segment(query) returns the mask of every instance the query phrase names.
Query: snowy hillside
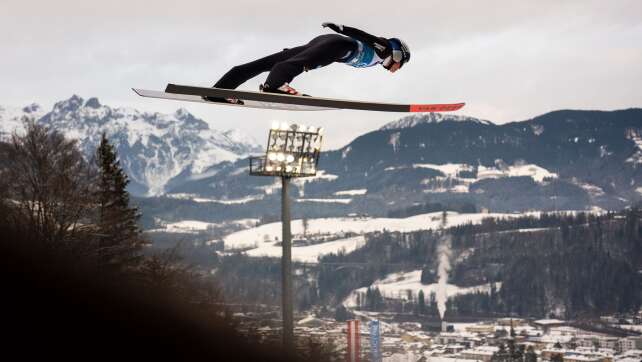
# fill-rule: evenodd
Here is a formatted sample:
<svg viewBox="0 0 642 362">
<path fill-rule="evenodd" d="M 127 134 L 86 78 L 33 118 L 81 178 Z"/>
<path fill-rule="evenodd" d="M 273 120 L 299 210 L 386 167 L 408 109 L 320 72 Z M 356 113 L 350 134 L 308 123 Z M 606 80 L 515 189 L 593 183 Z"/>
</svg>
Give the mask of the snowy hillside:
<svg viewBox="0 0 642 362">
<path fill-rule="evenodd" d="M 595 207 L 617 210 L 642 200 L 642 170 L 638 162 L 642 157 L 642 127 L 642 108 L 616 111 L 555 111 L 529 120 L 499 125 L 470 117 L 440 114 L 418 115 L 403 118 L 390 123 L 378 130 L 361 135 L 343 148 L 322 153 L 319 163 L 319 177 L 293 181 L 294 207 L 302 214 L 312 217 L 347 215 L 352 213 L 376 216 L 404 216 L 420 207 L 440 204 L 453 211 L 491 210 L 497 212 L 519 212 L 531 210 L 589 210 Z M 168 189 L 168 194 L 188 194 L 201 200 L 250 200 L 245 204 L 234 205 L 254 217 L 262 217 L 261 212 L 253 212 L 252 207 L 266 210 L 275 189 L 273 180 L 247 177 L 247 161 L 243 160 L 218 171 L 210 177 L 190 181 Z M 242 212 L 233 213 L 231 208 L 217 208 L 217 215 L 239 218 Z M 192 217 L 207 220 L 208 216 L 195 210 Z M 168 215 L 163 219 L 175 221 Z M 199 203 L 194 209 L 206 206 Z"/>
<path fill-rule="evenodd" d="M 490 293 L 491 286 L 487 284 L 471 287 L 459 287 L 453 284 L 444 284 L 442 287 L 439 283 L 421 284 L 421 270 L 414 270 L 416 271 L 406 272 L 392 273 L 380 280 L 376 281 L 369 286 L 378 288 L 382 295 L 387 298 L 405 300 L 407 301 L 409 296 L 416 299 L 420 290 L 428 297 L 432 293 L 438 294 L 443 287 L 446 297 L 452 297 L 456 295 L 474 293 Z M 368 287 L 364 287 L 356 289 L 343 301 L 343 305 L 347 307 L 356 307 L 358 298 L 357 295 L 365 296 Z M 498 289 L 501 287 L 501 283 L 495 283 Z"/>
<path fill-rule="evenodd" d="M 484 218 L 495 217 L 516 217 L 522 214 L 490 214 L 486 213 L 468 214 L 461 214 L 449 211 L 444 224 L 442 212 L 437 212 L 398 219 L 391 218 L 354 217 L 309 219 L 305 228 L 302 220 L 293 220 L 291 224 L 291 231 L 294 240 L 301 239 L 316 239 L 315 244 L 308 245 L 294 245 L 292 253 L 293 260 L 308 262 L 316 262 L 320 256 L 341 251 L 350 252 L 366 243 L 362 235 L 367 233 L 388 231 L 408 232 L 435 229 L 471 223 L 480 223 Z M 281 251 L 280 242 L 282 230 L 280 221 L 232 233 L 223 239 L 226 250 L 245 249 L 249 256 L 262 256 L 281 257 Z M 340 237 L 349 233 L 360 236 Z"/>
<path fill-rule="evenodd" d="M 195 117 L 184 109 L 179 109 L 173 114 L 148 113 L 126 108 L 113 108 L 101 104 L 97 98 L 84 99 L 75 95 L 68 99 L 57 103 L 48 114 L 35 105 L 19 109 L 8 109 L 0 112 L 2 119 L 0 135 L 6 135 L 23 127 L 20 119 L 24 116 L 33 116 L 39 122 L 62 132 L 68 137 L 78 140 L 80 146 L 87 158 L 92 156 L 103 132 L 107 134 L 110 140 L 116 147 L 123 167 L 131 178 L 130 191 L 139 195 L 157 195 L 163 193 L 168 183 L 178 177 L 185 179 L 197 177 L 213 165 L 225 161 L 232 161 L 256 151 L 260 150 L 256 142 L 235 130 L 221 131 L 210 129 L 207 123 Z"/>
</svg>

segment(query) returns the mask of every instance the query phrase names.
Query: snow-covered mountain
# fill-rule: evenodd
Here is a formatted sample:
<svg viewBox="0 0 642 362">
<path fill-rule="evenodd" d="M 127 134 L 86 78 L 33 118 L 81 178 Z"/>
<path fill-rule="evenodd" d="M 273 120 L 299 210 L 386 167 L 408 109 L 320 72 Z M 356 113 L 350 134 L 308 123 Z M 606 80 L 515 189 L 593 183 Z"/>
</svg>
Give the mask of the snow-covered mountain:
<svg viewBox="0 0 642 362">
<path fill-rule="evenodd" d="M 68 99 L 56 103 L 51 111 L 45 113 L 41 107 L 35 104 L 22 108 L 0 107 L 0 139 L 7 139 L 12 132 L 21 130 L 23 126 L 22 119 L 26 117 L 35 119 L 40 123 L 62 132 L 68 137 L 78 140 L 79 145 L 88 159 L 92 157 L 99 142 L 102 132 L 106 133 L 111 142 L 115 145 L 122 165 L 130 178 L 130 192 L 137 195 L 157 195 L 163 193 L 167 184 L 171 182 L 175 184 L 198 176 L 208 168 L 223 161 L 232 161 L 254 152 L 260 152 L 261 148 L 257 142 L 235 130 L 221 131 L 210 129 L 206 122 L 195 117 L 183 108 L 179 109 L 173 114 L 147 113 L 128 108 L 114 108 L 101 104 L 97 98 L 84 99 L 75 95 Z"/>
<path fill-rule="evenodd" d="M 566 110 L 551 112 L 529 120 L 499 125 L 469 117 L 429 114 L 408 117 L 393 122 L 378 130 L 359 136 L 343 148 L 321 153 L 318 176 L 292 180 L 293 214 L 311 217 L 332 217 L 348 215 L 390 216 L 401 217 L 421 211 L 428 212 L 445 206 L 451 210 L 489 210 L 495 212 L 516 212 L 532 210 L 589 210 L 594 209 L 617 210 L 642 202 L 642 108 L 613 111 L 588 111 Z M 167 189 L 167 196 L 174 198 L 171 208 L 158 208 L 155 215 L 164 220 L 179 221 L 180 217 L 206 221 L 219 221 L 237 218 L 268 218 L 276 214 L 273 206 L 278 203 L 278 182 L 271 178 L 248 177 L 248 160 L 240 160 L 234 163 L 216 165 L 211 176 L 189 181 Z M 172 214 L 179 204 L 180 215 Z"/>
<path fill-rule="evenodd" d="M 423 124 L 438 123 L 446 121 L 451 122 L 470 122 L 487 125 L 491 125 L 492 122 L 471 117 L 459 115 L 454 115 L 438 113 L 419 113 L 404 117 L 396 121 L 390 122 L 379 129 L 382 130 L 389 130 L 407 128 L 411 128 Z"/>
<path fill-rule="evenodd" d="M 27 118 L 38 119 L 42 117 L 45 113 L 40 105 L 34 103 L 21 108 L 17 107 L 0 106 L 0 141 L 7 141 L 15 130 L 21 130 L 23 127 L 23 120 Z"/>
</svg>

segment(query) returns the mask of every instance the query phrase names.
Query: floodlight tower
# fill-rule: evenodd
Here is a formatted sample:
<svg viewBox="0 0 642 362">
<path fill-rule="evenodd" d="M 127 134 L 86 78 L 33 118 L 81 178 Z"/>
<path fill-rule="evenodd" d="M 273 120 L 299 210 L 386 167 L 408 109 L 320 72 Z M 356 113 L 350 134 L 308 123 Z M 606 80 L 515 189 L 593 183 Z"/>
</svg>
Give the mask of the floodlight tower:
<svg viewBox="0 0 642 362">
<path fill-rule="evenodd" d="M 283 344 L 287 351 L 293 351 L 294 346 L 293 331 L 293 290 L 291 264 L 291 251 L 292 245 L 291 240 L 290 215 L 288 195 L 289 178 L 315 176 L 319 159 L 323 135 L 323 128 L 308 127 L 300 125 L 274 122 L 270 131 L 266 152 L 264 156 L 250 158 L 250 175 L 281 177 L 282 183 L 281 207 L 282 215 L 282 306 L 283 330 Z"/>
</svg>

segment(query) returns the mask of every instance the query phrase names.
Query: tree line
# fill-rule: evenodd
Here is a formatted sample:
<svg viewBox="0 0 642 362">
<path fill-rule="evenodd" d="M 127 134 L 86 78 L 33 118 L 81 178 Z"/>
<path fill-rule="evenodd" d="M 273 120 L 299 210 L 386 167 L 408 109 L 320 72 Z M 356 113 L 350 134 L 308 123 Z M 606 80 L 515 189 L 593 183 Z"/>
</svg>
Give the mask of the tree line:
<svg viewBox="0 0 642 362">
<path fill-rule="evenodd" d="M 453 259 L 460 259 L 450 269 L 448 282 L 463 287 L 487 285 L 487 291 L 454 296 L 447 302 L 447 315 L 478 316 L 514 315 L 544 317 L 554 314 L 561 318 L 637 311 L 642 303 L 642 279 L 638 271 L 642 269 L 642 228 L 639 223 L 642 213 L 639 208 L 633 207 L 616 213 L 608 212 L 603 214 L 579 213 L 555 213 L 504 219 L 485 219 L 479 224 L 467 224 L 440 231 L 426 230 L 408 233 L 388 232 L 367 234 L 365 246 L 352 252 L 324 256 L 320 259 L 318 284 L 321 301 L 339 303 L 353 290 L 370 286 L 375 280 L 384 278 L 391 273 L 422 269 L 421 282 L 425 285 L 437 282 L 437 245 L 445 234 L 451 239 Z M 387 299 L 384 304 L 367 302 L 361 303 L 365 309 L 377 304 L 377 309 L 394 310 L 395 302 Z M 427 310 L 420 305 L 419 290 L 412 291 L 417 310 Z M 335 266 L 342 263 L 361 263 L 358 268 L 340 268 Z M 323 263 L 332 263 L 333 267 Z"/>
</svg>

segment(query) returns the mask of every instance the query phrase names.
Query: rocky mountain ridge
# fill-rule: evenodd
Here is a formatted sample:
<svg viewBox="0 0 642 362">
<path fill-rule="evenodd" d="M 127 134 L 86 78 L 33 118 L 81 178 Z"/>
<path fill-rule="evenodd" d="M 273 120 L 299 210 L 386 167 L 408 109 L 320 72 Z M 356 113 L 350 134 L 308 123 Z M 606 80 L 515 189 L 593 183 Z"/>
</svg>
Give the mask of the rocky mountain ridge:
<svg viewBox="0 0 642 362">
<path fill-rule="evenodd" d="M 130 190 L 134 195 L 149 196 L 162 194 L 168 184 L 175 183 L 195 177 L 211 166 L 224 161 L 232 161 L 260 150 L 257 142 L 235 130 L 220 131 L 211 129 L 207 123 L 180 107 L 174 114 L 149 113 L 127 108 L 114 108 L 101 104 L 97 98 L 83 98 L 76 95 L 56 103 L 50 112 L 45 112 L 39 105 L 34 104 L 21 108 L 0 108 L 0 138 L 7 139 L 12 132 L 22 130 L 22 119 L 29 118 L 62 132 L 68 137 L 78 140 L 79 145 L 88 159 L 92 157 L 103 131 L 115 145 L 123 167 L 130 177 Z"/>
</svg>

